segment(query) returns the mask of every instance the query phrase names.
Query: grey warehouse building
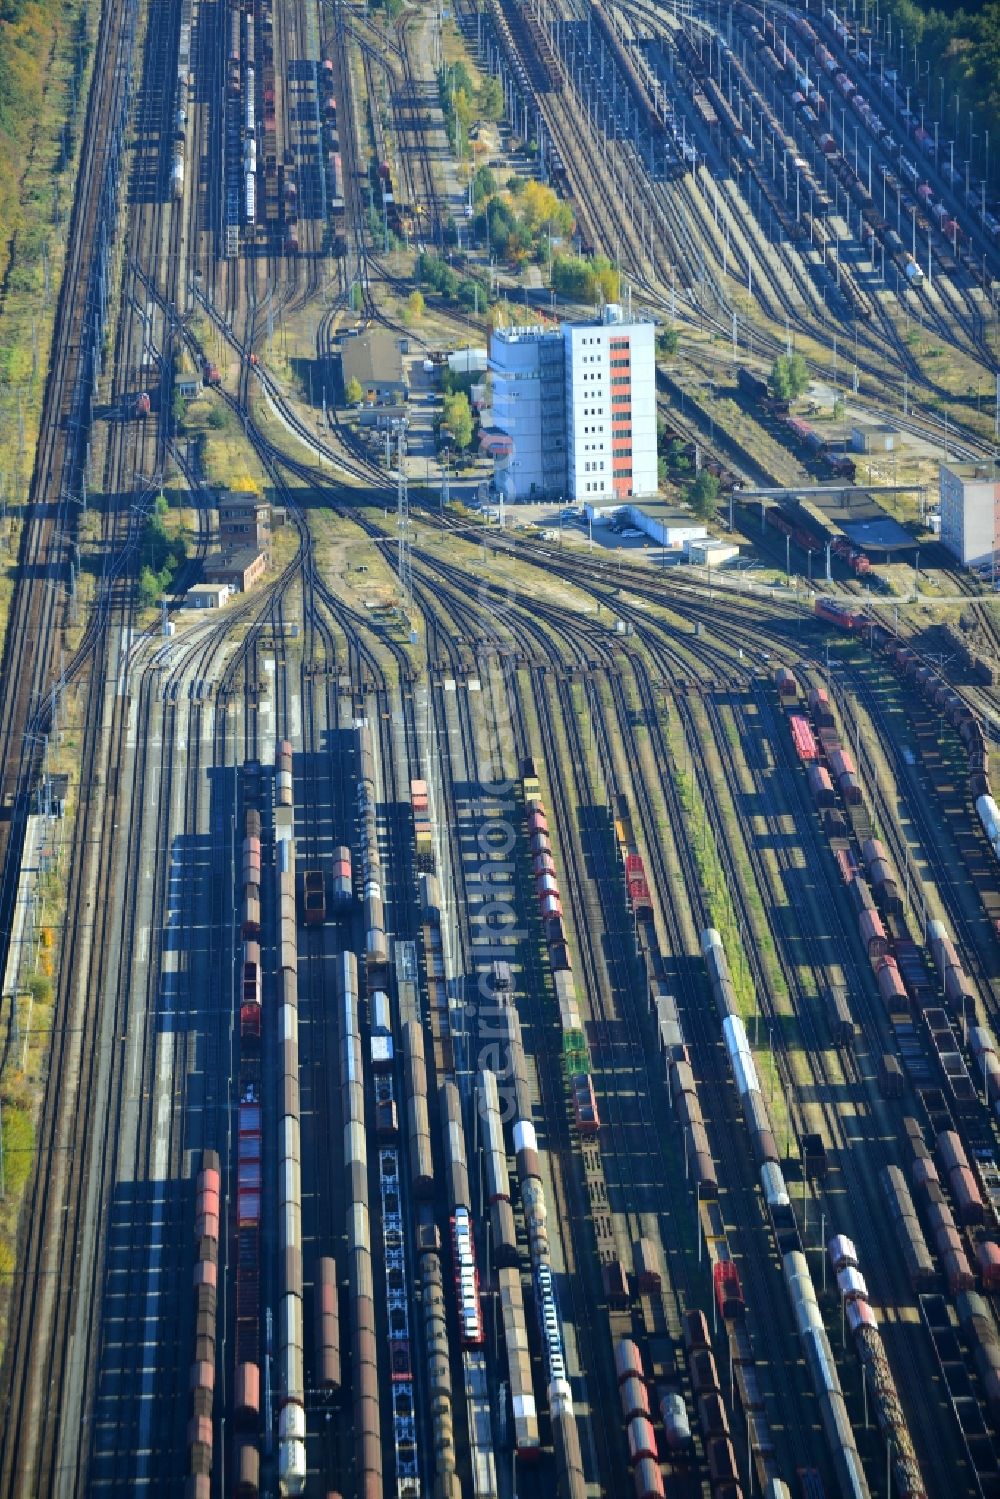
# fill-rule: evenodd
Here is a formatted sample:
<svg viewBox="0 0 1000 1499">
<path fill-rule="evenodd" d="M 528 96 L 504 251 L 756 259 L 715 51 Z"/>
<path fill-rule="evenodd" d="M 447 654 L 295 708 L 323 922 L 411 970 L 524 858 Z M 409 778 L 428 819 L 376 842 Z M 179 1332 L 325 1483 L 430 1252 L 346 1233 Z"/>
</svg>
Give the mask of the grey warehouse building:
<svg viewBox="0 0 1000 1499">
<path fill-rule="evenodd" d="M 408 391 L 403 365 L 402 340 L 389 329 L 375 328 L 362 335 L 344 340 L 341 351 L 341 364 L 343 384 L 345 389 L 351 380 L 356 380 L 362 389 L 364 400 L 370 405 L 396 404 L 406 400 Z"/>
</svg>

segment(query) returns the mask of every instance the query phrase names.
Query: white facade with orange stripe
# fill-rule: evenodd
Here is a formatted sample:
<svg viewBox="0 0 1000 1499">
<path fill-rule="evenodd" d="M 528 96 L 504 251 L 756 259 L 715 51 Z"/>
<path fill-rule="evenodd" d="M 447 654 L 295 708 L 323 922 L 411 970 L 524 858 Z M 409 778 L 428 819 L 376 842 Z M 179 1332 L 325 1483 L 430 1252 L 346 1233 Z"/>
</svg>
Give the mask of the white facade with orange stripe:
<svg viewBox="0 0 1000 1499">
<path fill-rule="evenodd" d="M 607 305 L 601 323 L 562 325 L 566 357 L 567 450 L 567 495 L 582 503 L 656 495 L 657 487 L 655 371 L 655 328 L 651 322 L 624 322 L 619 306 Z"/>
<path fill-rule="evenodd" d="M 491 337 L 490 366 L 493 377 L 493 425 L 511 439 L 512 449 L 501 468 L 509 498 L 558 497 L 585 503 L 617 502 L 657 495 L 655 367 L 655 325 L 650 322 L 625 322 L 619 306 L 607 305 L 599 322 L 561 324 L 559 329 L 525 328 L 499 330 Z"/>
</svg>

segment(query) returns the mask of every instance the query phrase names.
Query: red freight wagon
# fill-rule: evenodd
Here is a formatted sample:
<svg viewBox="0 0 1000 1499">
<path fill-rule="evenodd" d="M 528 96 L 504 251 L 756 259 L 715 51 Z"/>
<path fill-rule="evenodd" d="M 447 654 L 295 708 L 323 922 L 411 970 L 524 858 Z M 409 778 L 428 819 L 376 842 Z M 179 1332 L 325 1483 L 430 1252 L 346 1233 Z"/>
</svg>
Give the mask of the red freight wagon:
<svg viewBox="0 0 1000 1499">
<path fill-rule="evenodd" d="M 977 1264 L 984 1289 L 992 1292 L 1000 1289 L 1000 1249 L 994 1241 L 984 1240 L 977 1245 L 976 1254 Z"/>
<path fill-rule="evenodd" d="M 585 1073 L 573 1075 L 572 1084 L 574 1108 L 576 1123 L 581 1133 L 593 1135 L 599 1133 L 600 1121 L 591 1075 Z"/>
<path fill-rule="evenodd" d="M 869 957 L 873 962 L 885 956 L 888 951 L 888 940 L 880 917 L 877 911 L 864 909 L 859 912 L 859 931 Z"/>
<path fill-rule="evenodd" d="M 390 1339 L 389 1346 L 391 1378 L 394 1382 L 409 1381 L 413 1378 L 410 1350 L 410 1343 L 408 1338 Z"/>
<path fill-rule="evenodd" d="M 737 1266 L 733 1261 L 720 1261 L 715 1264 L 713 1271 L 714 1292 L 719 1312 L 724 1320 L 732 1320 L 743 1316 L 745 1312 L 744 1295 Z"/>
<path fill-rule="evenodd" d="M 894 958 L 887 956 L 880 961 L 877 968 L 877 979 L 880 995 L 889 1014 L 902 1014 L 907 1012 L 909 1008 L 908 996 Z"/>
<path fill-rule="evenodd" d="M 238 1217 L 241 1224 L 256 1221 L 259 1216 L 260 1197 L 262 1177 L 258 1143 L 255 1150 L 255 1142 L 241 1140 L 239 1149 L 238 1166 Z"/>
<path fill-rule="evenodd" d="M 817 727 L 825 727 L 832 728 L 835 724 L 827 692 L 822 688 L 810 688 L 807 700 L 810 712 Z"/>
<path fill-rule="evenodd" d="M 626 879 L 630 904 L 635 911 L 648 910 L 651 905 L 650 893 L 642 859 L 637 855 L 627 855 L 625 861 Z"/>
<path fill-rule="evenodd" d="M 822 807 L 831 806 L 834 802 L 834 790 L 827 768 L 821 765 L 815 764 L 810 767 L 808 772 L 810 789 L 818 805 Z"/>
<path fill-rule="evenodd" d="M 776 669 L 775 676 L 775 683 L 780 697 L 793 699 L 797 698 L 798 692 L 796 679 L 787 667 L 781 666 Z"/>
<path fill-rule="evenodd" d="M 804 716 L 796 714 L 789 719 L 793 741 L 800 759 L 804 762 L 810 762 L 818 759 L 818 746 L 812 730 L 807 720 Z"/>
<path fill-rule="evenodd" d="M 259 1133 L 254 1137 L 241 1134 L 238 1147 L 237 1227 L 259 1224 L 261 1200 L 261 1176 L 260 1139 Z"/>
</svg>

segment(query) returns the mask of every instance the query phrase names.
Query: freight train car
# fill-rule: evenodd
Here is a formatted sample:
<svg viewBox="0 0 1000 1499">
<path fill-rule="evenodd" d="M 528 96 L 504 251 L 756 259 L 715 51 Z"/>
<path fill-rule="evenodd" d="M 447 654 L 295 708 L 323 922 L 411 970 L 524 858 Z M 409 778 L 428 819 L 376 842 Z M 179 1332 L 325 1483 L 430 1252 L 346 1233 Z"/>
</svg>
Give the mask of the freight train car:
<svg viewBox="0 0 1000 1499">
<path fill-rule="evenodd" d="M 892 1465 L 893 1491 L 904 1499 L 926 1499 L 926 1491 L 917 1461 L 910 1432 L 878 1328 L 876 1316 L 870 1304 L 867 1289 L 852 1241 L 839 1234 L 829 1241 L 828 1254 L 844 1305 L 846 1323 L 853 1335 L 858 1355 L 864 1369 L 866 1386 L 872 1393 L 877 1421 L 885 1439 Z"/>
<path fill-rule="evenodd" d="M 891 628 L 854 607 L 834 599 L 821 597 L 813 604 L 816 616 L 850 633 L 863 634 L 871 647 L 887 658 L 896 672 L 914 685 L 918 691 L 942 716 L 957 733 L 965 748 L 969 773 L 970 798 L 974 803 L 977 818 L 990 844 L 995 862 L 1000 866 L 1000 811 L 992 794 L 989 776 L 989 757 L 986 734 L 982 720 L 962 696 L 910 647 L 902 643 Z M 998 932 L 1000 928 L 1000 916 L 995 916 Z"/>
</svg>

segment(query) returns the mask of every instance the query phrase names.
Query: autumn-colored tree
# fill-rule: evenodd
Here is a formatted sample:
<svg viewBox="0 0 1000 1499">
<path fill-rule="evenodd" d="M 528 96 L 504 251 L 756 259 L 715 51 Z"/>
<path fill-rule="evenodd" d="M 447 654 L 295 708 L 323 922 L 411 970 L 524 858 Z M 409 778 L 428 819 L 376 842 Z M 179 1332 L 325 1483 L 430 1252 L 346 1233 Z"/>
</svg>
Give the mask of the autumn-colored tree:
<svg viewBox="0 0 1000 1499">
<path fill-rule="evenodd" d="M 534 180 L 529 180 L 524 186 L 519 196 L 519 203 L 523 220 L 532 231 L 544 231 L 555 236 L 567 237 L 572 233 L 575 223 L 570 205 L 560 199 L 552 188 Z"/>
<path fill-rule="evenodd" d="M 263 494 L 261 484 L 247 473 L 240 473 L 235 476 L 229 486 L 231 492 L 259 497 Z"/>
<path fill-rule="evenodd" d="M 423 318 L 425 310 L 425 298 L 419 289 L 414 289 L 407 298 L 404 310 L 404 320 L 408 326 L 419 321 Z"/>
</svg>

